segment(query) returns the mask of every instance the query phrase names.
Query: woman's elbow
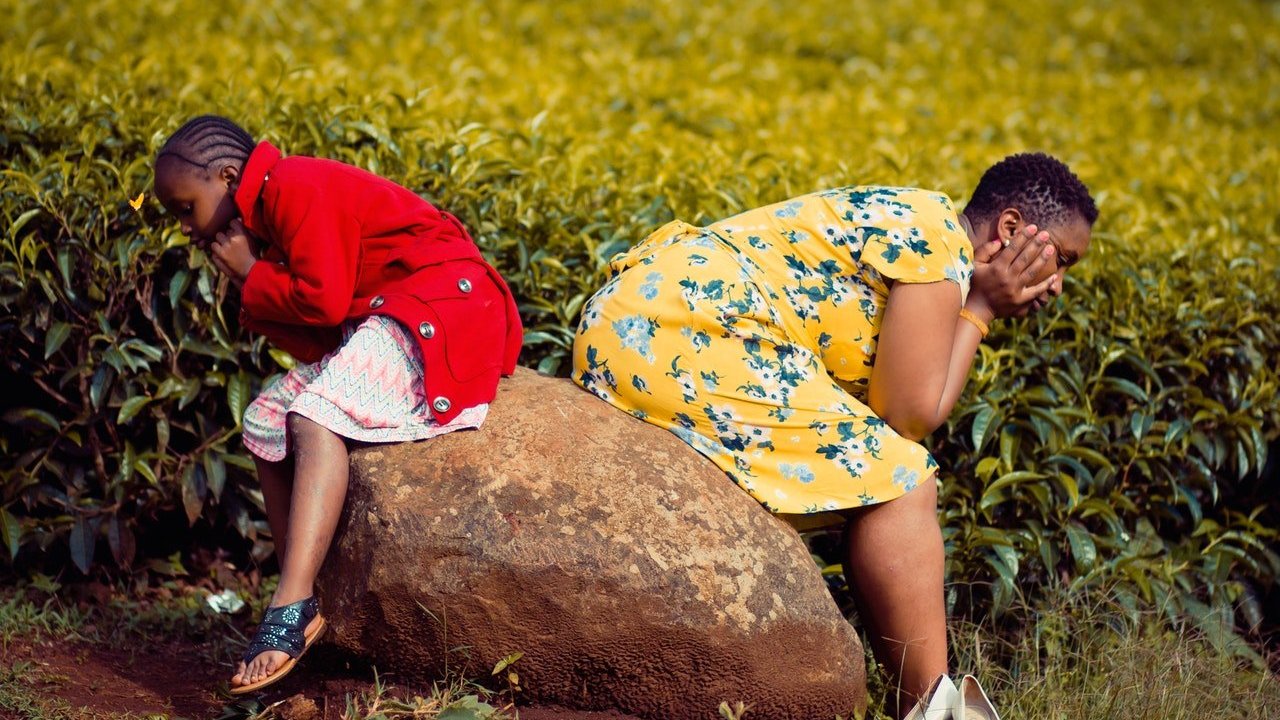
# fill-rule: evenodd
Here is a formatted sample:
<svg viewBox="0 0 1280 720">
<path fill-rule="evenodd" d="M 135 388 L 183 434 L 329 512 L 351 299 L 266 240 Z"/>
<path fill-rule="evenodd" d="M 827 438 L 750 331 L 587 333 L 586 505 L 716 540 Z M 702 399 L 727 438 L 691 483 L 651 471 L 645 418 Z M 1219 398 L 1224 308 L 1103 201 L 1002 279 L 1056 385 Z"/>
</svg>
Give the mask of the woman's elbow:
<svg viewBox="0 0 1280 720">
<path fill-rule="evenodd" d="M 937 426 L 929 422 L 918 421 L 901 424 L 898 426 L 890 425 L 901 436 L 914 442 L 920 442 L 934 431 Z"/>
<path fill-rule="evenodd" d="M 914 442 L 919 442 L 933 432 L 941 424 L 933 418 L 924 413 L 902 410 L 897 412 L 891 411 L 881 414 L 881 418 L 900 436 Z"/>
</svg>

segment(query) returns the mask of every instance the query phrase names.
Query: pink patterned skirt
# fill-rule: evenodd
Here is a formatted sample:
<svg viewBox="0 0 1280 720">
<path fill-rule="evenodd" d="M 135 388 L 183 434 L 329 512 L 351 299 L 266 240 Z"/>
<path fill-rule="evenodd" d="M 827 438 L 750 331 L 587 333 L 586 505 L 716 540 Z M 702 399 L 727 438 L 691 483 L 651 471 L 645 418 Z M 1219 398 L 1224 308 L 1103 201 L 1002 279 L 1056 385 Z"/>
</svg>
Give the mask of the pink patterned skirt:
<svg viewBox="0 0 1280 720">
<path fill-rule="evenodd" d="M 487 414 L 487 403 L 465 409 L 449 423 L 441 426 L 430 414 L 422 382 L 423 366 L 417 342 L 397 321 L 378 315 L 344 325 L 344 342 L 316 363 L 298 365 L 267 387 L 247 408 L 243 419 L 243 442 L 250 452 L 266 461 L 282 461 L 290 451 L 285 419 L 290 412 L 301 415 L 345 438 L 361 442 L 382 443 L 411 441 L 429 438 L 459 429 L 480 427 Z"/>
</svg>

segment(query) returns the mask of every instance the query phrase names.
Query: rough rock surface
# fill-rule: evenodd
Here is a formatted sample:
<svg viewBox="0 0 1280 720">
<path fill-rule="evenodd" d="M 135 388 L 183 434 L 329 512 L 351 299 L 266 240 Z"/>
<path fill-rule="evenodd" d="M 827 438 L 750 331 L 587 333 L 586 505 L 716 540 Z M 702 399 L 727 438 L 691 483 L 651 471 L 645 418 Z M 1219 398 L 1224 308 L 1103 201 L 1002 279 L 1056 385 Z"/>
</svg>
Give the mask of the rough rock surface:
<svg viewBox="0 0 1280 720">
<path fill-rule="evenodd" d="M 716 718 L 720 701 L 745 701 L 759 718 L 832 718 L 866 706 L 863 655 L 855 633 L 838 612 L 799 536 L 740 490 L 717 468 L 668 432 L 629 417 L 565 381 L 523 370 L 503 381 L 484 427 L 418 443 L 370 447 L 354 452 L 347 508 L 319 582 L 323 609 L 332 626 L 328 641 L 369 659 L 395 679 L 436 678 L 448 672 L 484 679 L 498 661 L 516 652 L 521 702 L 552 703 L 585 710 L 615 709 L 652 720 Z"/>
</svg>

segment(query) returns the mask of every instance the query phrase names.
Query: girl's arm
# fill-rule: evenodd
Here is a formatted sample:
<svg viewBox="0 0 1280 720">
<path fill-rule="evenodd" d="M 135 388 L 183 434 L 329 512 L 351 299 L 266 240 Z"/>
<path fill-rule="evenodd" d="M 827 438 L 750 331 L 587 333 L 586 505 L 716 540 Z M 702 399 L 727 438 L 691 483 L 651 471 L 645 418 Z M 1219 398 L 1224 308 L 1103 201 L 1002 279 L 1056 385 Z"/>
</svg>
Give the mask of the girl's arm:
<svg viewBox="0 0 1280 720">
<path fill-rule="evenodd" d="M 918 442 L 944 422 L 958 400 L 982 336 L 976 325 L 960 316 L 960 286 L 950 282 L 912 284 L 897 282 L 891 288 L 881 325 L 876 357 L 869 385 L 868 406 L 902 436 Z M 1044 293 L 1055 276 L 1028 287 L 1027 278 L 1036 278 L 1048 257 L 1043 253 L 1044 244 L 1029 237 L 1020 237 L 1021 245 L 1004 250 L 992 263 L 979 263 L 966 307 L 984 322 L 1018 313 L 1029 302 Z"/>
<path fill-rule="evenodd" d="M 316 185 L 303 185 L 278 194 L 267 219 L 276 229 L 280 246 L 287 259 L 287 266 L 269 262 L 256 262 L 248 273 L 242 289 L 242 307 L 256 320 L 297 325 L 336 326 L 346 318 L 355 290 L 361 236 L 359 222 L 344 210 L 337 199 L 328 197 Z"/>
</svg>

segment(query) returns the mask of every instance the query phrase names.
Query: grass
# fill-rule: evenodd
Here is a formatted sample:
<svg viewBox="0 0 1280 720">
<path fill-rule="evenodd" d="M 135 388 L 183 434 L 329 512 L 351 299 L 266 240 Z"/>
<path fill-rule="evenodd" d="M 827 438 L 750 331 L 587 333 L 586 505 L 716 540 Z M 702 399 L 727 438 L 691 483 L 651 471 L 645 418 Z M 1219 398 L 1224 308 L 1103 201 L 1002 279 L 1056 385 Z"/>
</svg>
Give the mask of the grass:
<svg viewBox="0 0 1280 720">
<path fill-rule="evenodd" d="M 951 625 L 953 668 L 977 675 L 1005 717 L 1062 720 L 1085 718 L 1141 718 L 1145 720 L 1188 720 L 1205 717 L 1254 718 L 1280 717 L 1280 684 L 1274 674 L 1220 648 L 1197 632 L 1171 624 L 1157 612 L 1135 613 L 1102 594 L 1057 598 L 1018 615 L 1032 619 L 1021 625 L 995 625 L 954 620 Z M 144 603 L 116 598 L 104 606 L 83 610 L 65 598 L 68 592 L 40 593 L 26 587 L 0 592 L 0 640 L 51 640 L 115 646 L 145 637 L 203 638 L 208 662 L 224 662 L 223 652 L 240 646 L 234 637 L 213 638 L 229 625 L 225 619 L 212 616 L 182 592 Z M 376 677 L 367 687 L 338 698 L 343 720 L 506 720 L 517 717 L 505 694 L 495 694 L 463 678 L 450 678 L 421 695 L 390 687 Z M 56 687 L 67 679 L 25 660 L 0 662 L 0 710 L 24 718 L 128 718 L 153 716 L 102 714 L 89 709 L 75 709 L 57 697 Z M 281 720 L 296 716 L 311 699 L 295 696 L 269 706 L 249 700 L 227 704 L 221 720 Z M 870 665 L 868 720 L 888 720 L 882 701 L 891 691 L 882 668 Z M 735 720 L 763 720 L 746 708 L 723 706 L 720 715 Z"/>
<path fill-rule="evenodd" d="M 108 713 L 85 707 L 75 707 L 58 696 L 59 688 L 68 685 L 69 675 L 28 659 L 12 659 L 10 650 L 17 642 L 33 645 L 49 642 L 66 643 L 81 647 L 102 647 L 141 653 L 163 644 L 165 640 L 178 640 L 200 649 L 194 661 L 228 667 L 247 642 L 236 620 L 207 610 L 201 589 L 171 579 L 145 593 L 134 587 L 117 587 L 104 604 L 83 607 L 71 597 L 78 588 L 65 588 L 48 578 L 38 577 L 36 581 L 0 590 L 0 649 L 5 659 L 0 662 L 0 718 L 16 717 L 32 720 L 170 718 L 169 714 Z M 366 689 L 340 697 L 344 720 L 395 720 L 406 718 L 453 720 L 506 720 L 513 717 L 501 696 L 463 678 L 452 677 L 432 686 L 428 694 L 410 694 L 389 686 L 376 676 Z M 265 720 L 305 716 L 310 699 L 297 695 L 268 705 L 254 699 L 229 701 L 218 720 Z M 271 594 L 274 578 L 269 578 L 249 612 L 255 618 Z"/>
<path fill-rule="evenodd" d="M 1118 605 L 1110 596 L 1101 593 L 1088 596 L 1055 598 L 1024 614 L 1032 619 L 1023 625 L 1002 627 L 956 620 L 951 623 L 952 668 L 978 677 L 1004 717 L 1061 720 L 1089 718 L 1141 718 L 1145 720 L 1190 720 L 1208 717 L 1237 718 L 1280 718 L 1280 685 L 1274 673 L 1215 645 L 1208 637 L 1186 627 L 1171 625 L 1165 616 L 1152 611 L 1135 613 Z M 872 668 L 869 692 L 873 701 L 889 693 L 882 669 Z M 872 702 L 868 720 L 889 720 L 879 703 Z"/>
</svg>

